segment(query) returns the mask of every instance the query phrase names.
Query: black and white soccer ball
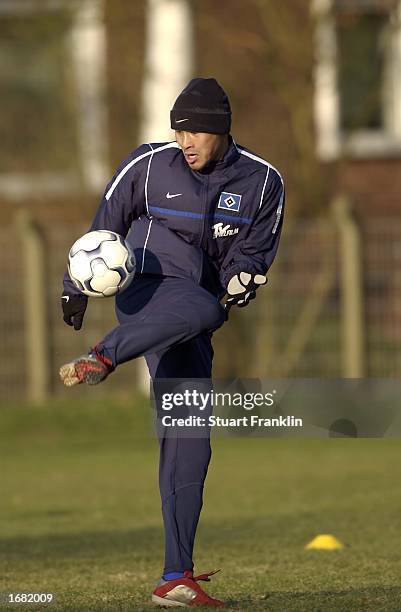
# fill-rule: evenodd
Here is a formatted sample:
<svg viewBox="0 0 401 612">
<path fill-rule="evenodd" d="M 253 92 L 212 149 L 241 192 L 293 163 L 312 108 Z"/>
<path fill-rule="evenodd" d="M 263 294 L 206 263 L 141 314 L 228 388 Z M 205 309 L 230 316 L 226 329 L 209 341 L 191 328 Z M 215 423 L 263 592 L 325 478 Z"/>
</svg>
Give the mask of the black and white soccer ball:
<svg viewBox="0 0 401 612">
<path fill-rule="evenodd" d="M 74 243 L 69 252 L 69 259 L 68 270 L 72 281 L 81 292 L 90 297 L 109 297 L 121 292 L 129 285 L 135 275 L 135 257 L 131 249 L 123 237 L 113 231 L 105 230 L 97 230 L 85 234 Z"/>
</svg>

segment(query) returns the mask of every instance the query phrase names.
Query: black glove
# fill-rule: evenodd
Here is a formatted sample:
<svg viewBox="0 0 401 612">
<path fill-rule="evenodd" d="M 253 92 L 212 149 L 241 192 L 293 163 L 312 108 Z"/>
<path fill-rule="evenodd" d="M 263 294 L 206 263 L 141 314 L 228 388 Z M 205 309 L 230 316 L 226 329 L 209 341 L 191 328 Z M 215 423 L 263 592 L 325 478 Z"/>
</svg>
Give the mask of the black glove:
<svg viewBox="0 0 401 612">
<path fill-rule="evenodd" d="M 236 305 L 239 307 L 245 307 L 256 295 L 256 289 L 267 282 L 266 277 L 260 274 L 256 274 L 256 275 L 245 272 L 241 272 L 233 276 L 228 283 L 227 288 L 228 298 L 226 302 L 226 308 L 229 309 L 232 305 Z"/>
<path fill-rule="evenodd" d="M 64 317 L 63 318 L 65 323 L 70 326 L 73 325 L 75 330 L 79 330 L 81 329 L 84 316 L 87 306 L 88 299 L 86 295 L 81 295 L 64 293 L 61 298 L 62 308 Z"/>
</svg>

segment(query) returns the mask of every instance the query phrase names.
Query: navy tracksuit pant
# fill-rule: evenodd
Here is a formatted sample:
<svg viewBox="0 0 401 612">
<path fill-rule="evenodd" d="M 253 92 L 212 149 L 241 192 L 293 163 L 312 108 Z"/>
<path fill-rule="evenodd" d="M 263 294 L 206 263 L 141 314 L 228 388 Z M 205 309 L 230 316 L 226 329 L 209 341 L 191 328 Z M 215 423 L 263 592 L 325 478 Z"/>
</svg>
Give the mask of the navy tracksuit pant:
<svg viewBox="0 0 401 612">
<path fill-rule="evenodd" d="M 211 378 L 213 351 L 211 341 L 212 332 L 222 325 L 225 320 L 225 311 L 216 297 L 188 279 L 148 275 L 136 276 L 130 287 L 116 298 L 116 311 L 120 325 L 110 332 L 97 346 L 116 366 L 144 354 L 152 380 L 174 378 Z M 203 487 L 211 455 L 209 436 L 189 438 L 181 436 L 170 429 L 168 436 L 159 435 L 160 451 L 159 480 L 165 535 L 165 560 L 164 573 L 193 569 L 192 555 L 196 530 L 202 505 Z"/>
</svg>

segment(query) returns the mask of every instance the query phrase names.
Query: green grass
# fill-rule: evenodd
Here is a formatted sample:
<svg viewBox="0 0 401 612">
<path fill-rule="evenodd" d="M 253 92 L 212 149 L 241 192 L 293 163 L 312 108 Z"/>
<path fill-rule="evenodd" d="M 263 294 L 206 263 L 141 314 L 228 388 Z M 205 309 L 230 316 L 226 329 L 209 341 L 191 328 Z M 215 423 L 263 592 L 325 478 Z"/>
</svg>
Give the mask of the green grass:
<svg viewBox="0 0 401 612">
<path fill-rule="evenodd" d="M 399 491 L 401 476 L 399 440 L 288 440 L 229 438 L 215 440 L 195 554 L 197 572 L 223 568 L 206 586 L 210 594 L 228 599 L 232 610 L 316 611 L 353 610 L 393 611 L 401 609 L 401 497 Z M 49 610 L 154 610 L 148 599 L 163 563 L 163 538 L 157 484 L 157 444 L 151 434 L 151 426 L 146 401 L 82 401 L 72 403 L 58 401 L 44 407 L 2 407 L 0 411 L 0 592 L 54 592 L 57 602 Z M 304 545 L 318 533 L 333 533 L 346 544 L 342 551 L 305 551 Z M 43 610 L 45 606 L 20 605 L 0 609 Z"/>
</svg>

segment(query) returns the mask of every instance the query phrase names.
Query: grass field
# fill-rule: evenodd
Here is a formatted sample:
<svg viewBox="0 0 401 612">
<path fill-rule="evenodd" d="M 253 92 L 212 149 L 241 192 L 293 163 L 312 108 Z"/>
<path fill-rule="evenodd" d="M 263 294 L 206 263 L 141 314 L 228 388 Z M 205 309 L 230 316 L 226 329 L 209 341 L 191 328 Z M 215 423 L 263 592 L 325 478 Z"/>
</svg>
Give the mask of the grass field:
<svg viewBox="0 0 401 612">
<path fill-rule="evenodd" d="M 229 599 L 230 609 L 290 611 L 401 610 L 401 473 L 399 440 L 282 440 L 229 438 L 215 441 L 196 550 L 196 572 L 223 568 L 206 586 L 210 594 Z M 0 516 L 1 592 L 54 592 L 56 600 L 49 610 L 154 610 L 148 599 L 162 568 L 163 540 L 157 484 L 157 444 L 153 437 L 146 402 L 84 401 L 69 403 L 58 401 L 41 409 L 21 406 L 0 408 Z M 334 533 L 346 546 L 340 551 L 305 551 L 304 545 L 318 533 Z M 1 609 L 44 610 L 46 606 L 4 605 Z"/>
</svg>

